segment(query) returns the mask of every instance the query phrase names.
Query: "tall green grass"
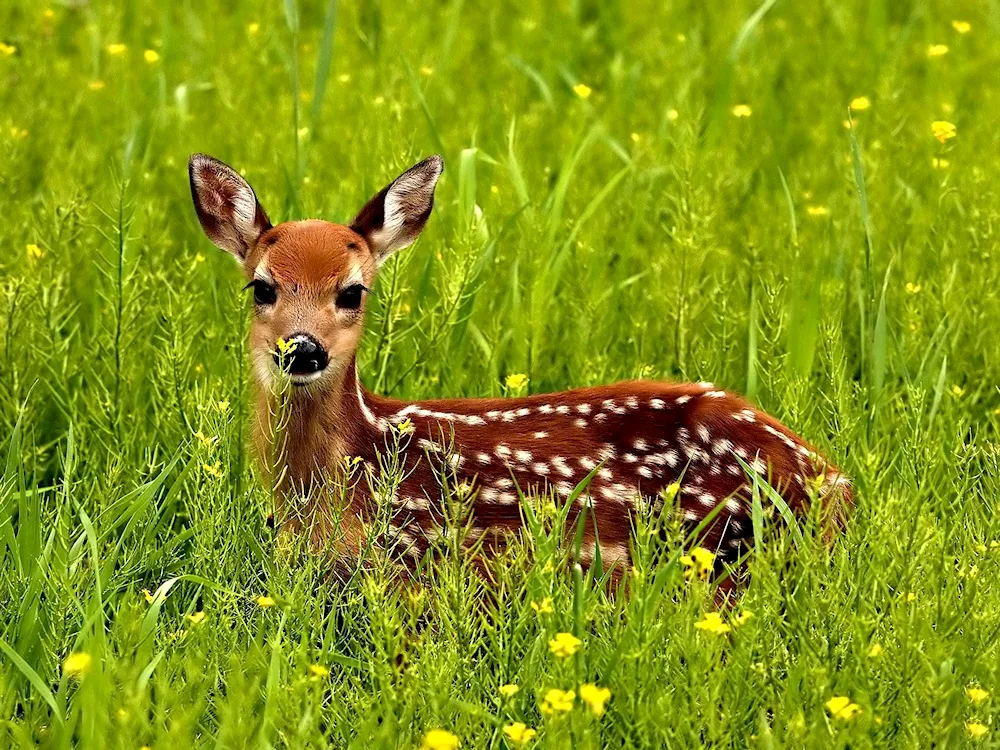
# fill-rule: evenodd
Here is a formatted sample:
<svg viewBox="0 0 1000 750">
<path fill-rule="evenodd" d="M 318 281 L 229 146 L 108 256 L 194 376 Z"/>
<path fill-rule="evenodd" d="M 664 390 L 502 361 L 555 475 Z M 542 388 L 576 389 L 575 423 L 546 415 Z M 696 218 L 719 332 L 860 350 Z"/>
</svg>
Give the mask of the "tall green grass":
<svg viewBox="0 0 1000 750">
<path fill-rule="evenodd" d="M 429 729 L 447 729 L 467 747 L 509 747 L 503 727 L 524 721 L 539 747 L 995 747 L 995 696 L 973 703 L 970 685 L 996 694 L 1000 622 L 997 413 L 1000 408 L 996 228 L 997 13 L 972 2 L 833 3 L 491 2 L 356 2 L 52 3 L 9 0 L 0 7 L 0 660 L 0 745 L 15 747 L 418 747 Z M 696 628 L 715 607 L 710 584 L 685 576 L 683 535 L 665 519 L 639 518 L 627 594 L 609 595 L 599 573 L 575 570 L 558 508 L 528 499 L 526 535 L 487 582 L 459 554 L 462 496 L 449 498 L 449 532 L 421 587 L 399 587 L 384 550 L 372 549 L 366 570 L 333 583 L 317 558 L 277 543 L 266 523 L 273 502 L 248 453 L 247 305 L 234 264 L 204 240 L 191 209 L 185 167 L 192 151 L 210 152 L 244 171 L 274 221 L 311 216 L 346 222 L 394 174 L 435 150 L 448 161 L 425 237 L 382 269 L 360 357 L 366 384 L 401 398 L 502 395 L 507 374 L 526 373 L 532 393 L 636 377 L 709 380 L 749 396 L 828 453 L 854 479 L 859 499 L 848 529 L 830 548 L 812 519 L 797 533 L 767 522 L 768 491 L 757 488 L 750 584 L 722 617 L 730 632 Z M 565 714 L 540 710 L 549 688 L 578 691 L 587 682 L 611 690 L 606 712 L 598 718 L 579 697 Z M 578 636 L 582 648 L 563 659 L 548 648 L 560 631 Z M 862 709 L 851 719 L 835 717 L 825 704 L 844 695 Z M 931 121 L 955 122 L 957 138 L 937 142 Z M 847 111 L 863 95 L 871 106 Z"/>
</svg>

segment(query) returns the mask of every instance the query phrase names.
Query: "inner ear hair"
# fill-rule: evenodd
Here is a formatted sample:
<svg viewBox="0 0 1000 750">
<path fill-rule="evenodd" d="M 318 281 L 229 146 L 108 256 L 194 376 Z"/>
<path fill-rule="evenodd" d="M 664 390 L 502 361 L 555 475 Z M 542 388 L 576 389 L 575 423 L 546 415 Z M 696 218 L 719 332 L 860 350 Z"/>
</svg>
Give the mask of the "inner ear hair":
<svg viewBox="0 0 1000 750">
<path fill-rule="evenodd" d="M 395 179 L 367 203 L 351 224 L 351 228 L 366 239 L 380 263 L 393 253 L 411 244 L 424 228 L 433 207 L 435 187 L 445 165 L 440 155 L 433 155 L 412 167 Z"/>
<path fill-rule="evenodd" d="M 189 162 L 189 175 L 193 201 L 202 228 L 212 242 L 233 255 L 242 262 L 256 243 L 261 234 L 271 228 L 271 224 L 264 210 L 259 203 L 253 190 L 243 177 L 225 163 L 204 154 L 193 154 Z"/>
</svg>

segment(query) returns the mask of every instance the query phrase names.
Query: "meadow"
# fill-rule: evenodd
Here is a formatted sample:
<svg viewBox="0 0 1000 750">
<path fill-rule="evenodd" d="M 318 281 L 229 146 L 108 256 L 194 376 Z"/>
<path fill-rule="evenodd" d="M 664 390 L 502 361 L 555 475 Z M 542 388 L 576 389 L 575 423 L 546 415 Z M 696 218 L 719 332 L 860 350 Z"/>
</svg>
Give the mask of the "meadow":
<svg viewBox="0 0 1000 750">
<path fill-rule="evenodd" d="M 1000 377 L 998 240 L 1000 7 L 994 1 L 666 2 L 659 0 L 469 0 L 116 3 L 4 0 L 0 23 L 0 746 L 69 748 L 310 747 L 998 748 L 1000 573 Z M 691 574 L 681 533 L 657 534 L 654 519 L 639 524 L 627 595 L 610 593 L 574 569 L 552 523 L 538 525 L 490 584 L 446 544 L 418 588 L 400 588 L 376 551 L 370 571 L 334 585 L 319 562 L 278 549 L 267 521 L 273 502 L 248 451 L 247 294 L 235 263 L 205 240 L 192 209 L 185 164 L 199 150 L 243 170 L 274 221 L 311 216 L 345 222 L 388 180 L 423 156 L 440 151 L 448 163 L 427 232 L 381 271 L 359 363 L 368 388 L 404 398 L 534 393 L 633 378 L 710 381 L 748 396 L 822 449 L 854 479 L 858 502 L 845 532 L 830 546 L 811 522 L 758 536 L 740 601 L 718 611 L 710 583 Z"/>
</svg>

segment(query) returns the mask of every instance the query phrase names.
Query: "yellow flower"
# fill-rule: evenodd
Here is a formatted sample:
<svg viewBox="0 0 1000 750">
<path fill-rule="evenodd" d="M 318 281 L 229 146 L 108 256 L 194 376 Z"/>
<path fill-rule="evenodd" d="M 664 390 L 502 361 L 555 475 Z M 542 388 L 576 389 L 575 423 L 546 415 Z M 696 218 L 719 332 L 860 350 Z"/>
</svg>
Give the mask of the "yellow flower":
<svg viewBox="0 0 1000 750">
<path fill-rule="evenodd" d="M 203 468 L 206 473 L 216 478 L 220 478 L 224 475 L 221 470 L 221 462 L 216 462 L 211 465 L 207 464 L 203 464 Z"/>
<path fill-rule="evenodd" d="M 349 73 L 343 73 L 338 75 L 338 81 L 342 84 L 346 84 L 350 82 L 351 77 Z"/>
<path fill-rule="evenodd" d="M 679 114 L 678 110 L 674 109 L 669 109 L 666 114 L 667 119 L 672 122 L 677 120 L 679 118 Z"/>
<path fill-rule="evenodd" d="M 852 111 L 863 111 L 869 109 L 871 105 L 870 99 L 866 96 L 860 96 L 851 100 L 849 104 L 849 109 Z"/>
<path fill-rule="evenodd" d="M 574 93 L 579 97 L 584 100 L 588 98 L 592 93 L 592 89 L 587 85 L 582 83 L 577 83 L 573 88 Z"/>
<path fill-rule="evenodd" d="M 508 740 L 517 745 L 522 745 L 530 741 L 535 738 L 537 734 L 536 730 L 528 727 L 523 722 L 516 722 L 504 726 L 503 731 Z"/>
<path fill-rule="evenodd" d="M 833 718 L 837 719 L 848 720 L 852 719 L 855 715 L 861 712 L 861 708 L 855 703 L 851 702 L 850 698 L 846 696 L 835 696 L 826 702 L 825 706 Z"/>
<path fill-rule="evenodd" d="M 83 652 L 74 652 L 69 655 L 63 663 L 63 674 L 70 677 L 81 677 L 89 671 L 92 665 L 93 661 L 92 657 L 88 654 Z"/>
<path fill-rule="evenodd" d="M 934 157 L 931 162 L 933 167 L 937 169 L 944 169 L 950 166 L 950 161 L 942 158 Z"/>
<path fill-rule="evenodd" d="M 98 79 L 97 80 L 93 80 L 88 83 L 88 89 L 92 91 L 97 91 L 101 90 L 105 88 L 105 84 L 102 80 Z"/>
<path fill-rule="evenodd" d="M 222 413 L 227 413 L 230 405 L 229 401 L 227 399 L 223 399 L 216 402 L 216 406 L 218 410 Z"/>
<path fill-rule="evenodd" d="M 957 384 L 953 384 L 951 387 L 952 394 L 956 397 L 960 397 L 964 395 L 965 389 Z M 915 598 L 915 594 L 914 596 L 912 593 L 907 595 L 908 602 L 909 601 L 913 600 L 909 597 Z"/>
<path fill-rule="evenodd" d="M 106 49 L 109 55 L 114 56 L 121 56 L 125 54 L 127 50 L 127 45 L 120 43 L 112 43 L 107 46 Z"/>
<path fill-rule="evenodd" d="M 976 704 L 980 703 L 986 700 L 990 697 L 990 693 L 978 686 L 971 685 L 966 688 L 966 694 L 970 701 Z"/>
<path fill-rule="evenodd" d="M 553 638 L 549 640 L 549 649 L 556 657 L 565 658 L 571 656 L 577 652 L 582 644 L 582 641 L 569 632 L 560 632 Z"/>
<path fill-rule="evenodd" d="M 210 437 L 206 435 L 200 430 L 193 434 L 203 446 L 203 447 L 207 448 L 211 448 L 214 442 L 215 442 L 219 439 L 214 436 Z"/>
<path fill-rule="evenodd" d="M 198 611 L 188 615 L 187 619 L 194 625 L 200 625 L 204 621 L 206 617 L 206 613 L 203 611 Z"/>
<path fill-rule="evenodd" d="M 433 67 L 428 66 L 424 65 L 420 69 L 421 74 L 428 76 L 432 76 L 434 72 Z"/>
<path fill-rule="evenodd" d="M 872 644 L 868 652 L 868 656 L 871 658 L 876 658 L 882 655 L 884 651 L 883 646 L 877 642 Z"/>
<path fill-rule="evenodd" d="M 594 716 L 599 717 L 603 715 L 605 711 L 605 706 L 611 695 L 610 690 L 590 683 L 583 683 L 579 689 L 579 695 L 582 701 L 587 704 Z"/>
<path fill-rule="evenodd" d="M 503 699 L 510 699 L 519 692 L 519 685 L 512 683 L 500 685 L 498 691 Z"/>
<path fill-rule="evenodd" d="M 141 593 L 142 593 L 145 600 L 150 605 L 154 600 L 154 595 L 147 589 L 142 589 Z"/>
<path fill-rule="evenodd" d="M 965 730 L 970 737 L 976 739 L 983 737 L 988 731 L 988 727 L 980 722 L 971 721 L 973 722 L 967 722 L 965 726 Z"/>
<path fill-rule="evenodd" d="M 946 55 L 949 51 L 949 47 L 944 44 L 934 44 L 929 46 L 927 53 L 929 57 L 934 58 Z"/>
<path fill-rule="evenodd" d="M 823 217 L 829 215 L 829 209 L 825 206 L 815 205 L 811 205 L 806 207 L 807 215 L 815 217 Z"/>
<path fill-rule="evenodd" d="M 260 23 L 256 22 L 253 22 L 248 25 L 247 29 L 248 33 L 252 36 L 258 34 L 261 27 Z"/>
<path fill-rule="evenodd" d="M 965 34 L 971 31 L 971 25 L 968 21 L 953 20 L 951 24 L 955 31 L 956 31 L 960 34 Z"/>
<path fill-rule="evenodd" d="M 916 294 L 920 292 L 922 288 L 920 285 L 912 282 L 907 282 L 905 285 L 905 289 L 907 293 L 912 294 Z"/>
<path fill-rule="evenodd" d="M 440 729 L 432 729 L 425 734 L 421 746 L 421 750 L 456 750 L 460 745 L 460 741 L 458 737 L 449 731 Z"/>
<path fill-rule="evenodd" d="M 56 14 L 54 10 L 50 8 L 48 8 L 43 11 L 43 17 L 46 19 L 53 19 Z"/>
<path fill-rule="evenodd" d="M 632 132 L 630 138 L 631 136 L 631 140 L 635 143 L 639 143 L 641 139 L 640 135 L 636 132 Z"/>
<path fill-rule="evenodd" d="M 698 546 L 693 548 L 688 555 L 684 555 L 679 558 L 680 563 L 685 567 L 684 575 L 688 577 L 695 575 L 702 580 L 707 580 L 714 569 L 716 555 L 710 551 L 702 547 Z"/>
<path fill-rule="evenodd" d="M 263 596 L 263 595 L 256 598 L 256 602 L 260 607 L 265 608 L 269 608 L 275 606 L 276 603 L 274 599 L 269 596 Z"/>
<path fill-rule="evenodd" d="M 730 625 L 724 622 L 720 613 L 716 612 L 709 612 L 704 615 L 703 619 L 695 623 L 695 628 L 714 634 L 723 634 L 728 633 L 731 629 Z"/>
<path fill-rule="evenodd" d="M 408 417 L 402 421 L 396 426 L 397 431 L 402 435 L 409 434 L 415 431 L 415 428 L 412 422 Z"/>
<path fill-rule="evenodd" d="M 734 619 L 734 624 L 737 626 L 741 626 L 747 622 L 753 617 L 753 613 L 748 610 L 742 610 Z"/>
<path fill-rule="evenodd" d="M 44 253 L 41 249 L 37 244 L 27 244 L 26 247 L 26 252 L 29 260 L 34 260 L 39 259 L 43 257 Z"/>
<path fill-rule="evenodd" d="M 956 137 L 957 133 L 957 129 L 955 125 L 948 121 L 934 121 L 931 125 L 932 133 L 939 141 L 943 143 L 952 138 Z"/>
<path fill-rule="evenodd" d="M 537 615 L 553 613 L 553 601 L 551 597 L 545 597 L 540 602 L 531 602 L 531 607 Z"/>
<path fill-rule="evenodd" d="M 160 60 L 160 56 L 157 51 L 150 49 L 144 50 L 143 56 L 145 61 L 150 64 L 154 64 Z"/>
<path fill-rule="evenodd" d="M 514 373 L 516 374 L 511 374 L 506 377 L 505 382 L 506 387 L 513 390 L 519 390 L 525 387 L 528 383 L 528 377 L 522 373 Z"/>
<path fill-rule="evenodd" d="M 307 668 L 312 678 L 317 680 L 326 677 L 330 674 L 330 670 L 324 666 L 319 664 L 312 664 Z"/>
<path fill-rule="evenodd" d="M 916 601 L 917 597 L 916 593 L 912 592 L 905 593 L 905 601 L 910 602 Z M 953 392 L 956 387 L 958 386 L 953 386 Z M 964 389 L 959 389 L 963 392 L 964 392 Z"/>
<path fill-rule="evenodd" d="M 576 695 L 574 691 L 565 691 L 553 688 L 547 691 L 540 706 L 542 713 L 548 715 L 563 712 L 568 712 L 572 710 Z"/>
<path fill-rule="evenodd" d="M 746 104 L 738 104 L 733 106 L 731 111 L 733 116 L 740 118 L 749 118 L 752 114 L 752 110 L 750 106 Z"/>
<path fill-rule="evenodd" d="M 8 57 L 17 54 L 17 46 L 0 42 L 0 55 Z"/>
</svg>

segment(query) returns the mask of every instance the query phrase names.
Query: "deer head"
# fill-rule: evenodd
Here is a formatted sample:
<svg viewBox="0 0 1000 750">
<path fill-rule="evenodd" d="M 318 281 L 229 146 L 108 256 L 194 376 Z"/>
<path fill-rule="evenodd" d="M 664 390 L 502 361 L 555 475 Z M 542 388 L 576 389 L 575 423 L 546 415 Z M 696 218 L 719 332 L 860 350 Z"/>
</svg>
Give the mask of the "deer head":
<svg viewBox="0 0 1000 750">
<path fill-rule="evenodd" d="M 194 206 L 203 229 L 212 242 L 235 257 L 246 273 L 255 301 L 250 343 L 255 375 L 262 384 L 270 383 L 282 368 L 288 372 L 292 385 L 318 387 L 352 360 L 362 332 L 366 298 L 380 265 L 393 253 L 411 244 L 424 228 L 433 206 L 435 185 L 443 170 L 443 159 L 435 154 L 405 171 L 370 200 L 348 226 L 320 220 L 291 221 L 272 226 L 250 185 L 233 169 L 208 155 L 194 154 L 188 164 Z"/>
</svg>

